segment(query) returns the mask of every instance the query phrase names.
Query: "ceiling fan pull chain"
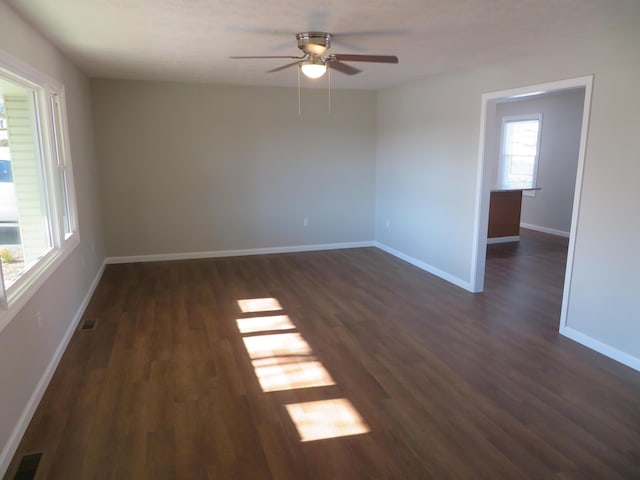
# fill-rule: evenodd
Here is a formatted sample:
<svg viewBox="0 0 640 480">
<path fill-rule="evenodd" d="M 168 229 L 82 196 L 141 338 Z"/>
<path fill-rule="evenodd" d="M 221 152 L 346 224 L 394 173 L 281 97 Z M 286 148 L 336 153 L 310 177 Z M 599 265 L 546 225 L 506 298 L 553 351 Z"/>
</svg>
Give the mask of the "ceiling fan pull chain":
<svg viewBox="0 0 640 480">
<path fill-rule="evenodd" d="M 328 113 L 330 116 L 331 112 L 331 69 L 328 69 L 327 74 L 328 72 Z"/>
<path fill-rule="evenodd" d="M 300 73 L 301 68 L 299 64 L 298 66 L 297 71 L 297 76 L 298 96 L 298 115 L 301 116 L 301 76 L 300 78 L 301 71 Z"/>
</svg>

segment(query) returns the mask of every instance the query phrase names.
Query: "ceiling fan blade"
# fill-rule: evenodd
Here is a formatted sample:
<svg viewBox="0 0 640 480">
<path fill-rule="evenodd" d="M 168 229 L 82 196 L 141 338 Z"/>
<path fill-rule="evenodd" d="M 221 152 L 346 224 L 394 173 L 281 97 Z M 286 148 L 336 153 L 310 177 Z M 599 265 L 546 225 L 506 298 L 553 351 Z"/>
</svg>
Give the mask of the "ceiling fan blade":
<svg viewBox="0 0 640 480">
<path fill-rule="evenodd" d="M 339 61 L 352 61 L 361 62 L 384 63 L 391 63 L 395 64 L 399 61 L 397 56 L 387 55 L 370 55 L 348 54 L 332 54 L 332 57 Z"/>
<path fill-rule="evenodd" d="M 299 64 L 299 62 L 297 61 L 272 69 L 267 71 L 266 73 L 271 73 L 286 69 Z"/>
<path fill-rule="evenodd" d="M 294 56 L 231 56 L 228 58 L 233 59 L 300 59 L 304 58 L 304 56 L 300 57 Z"/>
<path fill-rule="evenodd" d="M 361 72 L 361 70 L 336 60 L 329 60 L 325 63 L 329 68 L 333 69 L 345 74 L 349 75 L 353 75 Z"/>
</svg>

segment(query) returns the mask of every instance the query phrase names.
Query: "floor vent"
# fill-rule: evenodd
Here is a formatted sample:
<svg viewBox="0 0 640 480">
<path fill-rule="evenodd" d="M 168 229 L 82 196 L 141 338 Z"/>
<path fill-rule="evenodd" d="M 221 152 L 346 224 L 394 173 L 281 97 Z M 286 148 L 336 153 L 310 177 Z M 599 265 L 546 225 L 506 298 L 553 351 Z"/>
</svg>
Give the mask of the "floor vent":
<svg viewBox="0 0 640 480">
<path fill-rule="evenodd" d="M 95 317 L 91 317 L 84 319 L 80 327 L 80 330 L 93 330 L 97 327 L 98 319 Z"/>
<path fill-rule="evenodd" d="M 32 480 L 34 479 L 41 459 L 43 454 L 41 451 L 37 453 L 28 454 L 23 456 L 17 469 L 13 480 Z"/>
</svg>

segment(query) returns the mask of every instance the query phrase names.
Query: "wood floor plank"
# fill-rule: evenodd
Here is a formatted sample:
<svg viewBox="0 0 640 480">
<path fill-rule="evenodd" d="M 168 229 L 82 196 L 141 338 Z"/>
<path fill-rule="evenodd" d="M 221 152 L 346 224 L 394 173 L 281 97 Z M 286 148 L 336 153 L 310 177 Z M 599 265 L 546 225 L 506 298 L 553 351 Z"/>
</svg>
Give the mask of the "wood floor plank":
<svg viewBox="0 0 640 480">
<path fill-rule="evenodd" d="M 567 240 L 523 229 L 520 243 L 488 246 L 486 293 L 470 294 L 374 248 L 108 266 L 84 316 L 98 319 L 97 329 L 75 333 L 19 447 L 9 472 L 24 453 L 44 451 L 37 479 L 273 479 L 277 480 L 374 479 L 640 479 L 640 374 L 558 335 L 567 244 Z M 275 301 L 254 311 L 241 311 L 239 300 L 267 298 Z M 273 329 L 272 316 L 282 316 L 292 323 L 284 330 Z M 238 320 L 253 320 L 254 332 L 240 332 Z"/>
</svg>

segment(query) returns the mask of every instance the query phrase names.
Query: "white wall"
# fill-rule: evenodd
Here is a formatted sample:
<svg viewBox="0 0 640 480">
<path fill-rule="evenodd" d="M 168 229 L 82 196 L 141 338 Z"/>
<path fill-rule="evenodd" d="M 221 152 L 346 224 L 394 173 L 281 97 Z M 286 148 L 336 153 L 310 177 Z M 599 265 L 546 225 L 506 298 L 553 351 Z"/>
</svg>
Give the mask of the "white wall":
<svg viewBox="0 0 640 480">
<path fill-rule="evenodd" d="M 408 85 L 383 91 L 379 95 L 376 218 L 376 240 L 459 279 L 461 283 L 471 284 L 471 264 L 473 248 L 473 223 L 476 194 L 481 94 L 591 74 L 595 75 L 580 214 L 577 230 L 572 289 L 568 305 L 567 328 L 581 336 L 582 341 L 609 347 L 620 356 L 640 365 L 640 297 L 637 292 L 640 257 L 637 248 L 640 243 L 640 190 L 637 186 L 640 170 L 637 149 L 637 134 L 640 130 L 640 91 L 637 86 L 640 75 L 640 31 L 632 20 L 611 31 L 591 31 L 583 38 L 555 45 L 546 52 L 526 55 L 489 65 L 425 79 Z M 386 228 L 386 219 L 390 219 L 391 226 Z"/>
<path fill-rule="evenodd" d="M 537 186 L 541 188 L 533 197 L 523 195 L 521 221 L 526 224 L 548 230 L 569 233 L 574 196 L 584 99 L 584 89 L 575 89 L 498 104 L 496 108 L 496 125 L 495 130 L 500 136 L 503 117 L 508 116 L 543 113 L 537 181 Z M 496 155 L 494 159 L 497 163 L 500 158 Z"/>
<path fill-rule="evenodd" d="M 327 90 L 303 90 L 302 116 L 297 115 L 297 90 L 287 88 L 219 86 L 106 80 L 94 80 L 92 88 L 107 254 L 114 257 L 267 248 L 349 242 L 372 241 L 375 169 L 376 97 L 374 92 L 354 91 L 332 91 L 332 112 L 327 114 Z M 308 227 L 303 226 L 304 217 L 310 218 Z"/>
<path fill-rule="evenodd" d="M 29 419 L 30 408 L 34 408 L 42 390 L 38 390 L 39 382 L 44 381 L 44 387 L 59 348 L 64 343 L 66 334 L 102 264 L 104 255 L 99 209 L 88 81 L 85 77 L 8 7 L 0 1 L 0 49 L 63 83 L 66 89 L 71 148 L 77 197 L 81 243 L 4 329 L 0 333 L 0 477 L 6 468 Z M 36 320 L 37 311 L 42 313 L 42 326 Z"/>
</svg>

